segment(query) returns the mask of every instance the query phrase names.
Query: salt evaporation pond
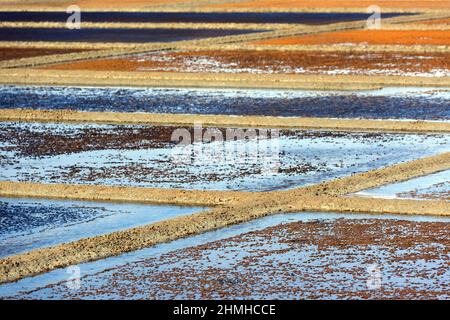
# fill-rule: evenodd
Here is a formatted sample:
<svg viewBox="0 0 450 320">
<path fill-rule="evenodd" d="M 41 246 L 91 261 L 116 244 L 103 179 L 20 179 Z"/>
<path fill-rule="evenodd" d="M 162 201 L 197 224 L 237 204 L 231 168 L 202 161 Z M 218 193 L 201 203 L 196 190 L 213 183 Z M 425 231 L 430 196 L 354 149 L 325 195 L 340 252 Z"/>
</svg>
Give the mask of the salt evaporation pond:
<svg viewBox="0 0 450 320">
<path fill-rule="evenodd" d="M 25 298 L 50 299 L 223 299 L 239 299 L 356 298 L 368 298 L 427 297 L 427 292 L 441 298 L 448 298 L 448 276 L 447 257 L 442 247 L 449 238 L 449 218 L 440 217 L 373 215 L 306 212 L 295 214 L 280 214 L 160 245 L 115 257 L 78 265 L 81 276 L 78 289 L 70 286 L 67 269 L 62 269 L 0 286 L 0 296 L 16 299 Z M 377 285 L 377 279 L 381 280 L 381 288 L 368 288 L 368 284 Z M 379 277 L 368 283 L 370 275 Z M 414 236 L 416 240 L 412 246 L 410 238 Z"/>
<path fill-rule="evenodd" d="M 89 202 L 62 200 L 0 198 L 0 258 L 28 251 L 39 248 L 48 247 L 81 239 L 96 236 L 152 223 L 181 215 L 185 215 L 202 210 L 204 208 L 137 204 L 129 203 Z"/>
<path fill-rule="evenodd" d="M 357 196 L 381 198 L 404 198 L 430 200 L 443 200 L 450 201 L 450 170 L 443 171 L 397 183 L 366 190 L 356 193 Z"/>
<path fill-rule="evenodd" d="M 189 114 L 257 115 L 265 116 L 346 118 L 430 120 L 443 121 L 450 121 L 450 90 L 435 88 L 387 88 L 379 90 L 371 90 L 350 92 L 346 91 L 270 90 L 232 89 L 195 89 L 117 88 L 67 87 L 11 86 L 0 86 L 0 109 L 15 109 L 60 110 L 64 109 L 84 111 L 135 112 Z"/>
<path fill-rule="evenodd" d="M 0 41 L 23 41 L 34 42 L 45 41 L 52 42 L 56 41 L 73 42 L 111 42 L 140 43 L 163 42 L 168 42 L 226 36 L 248 34 L 248 33 L 261 32 L 261 30 L 218 29 L 166 29 L 162 28 L 152 29 L 137 28 L 137 29 L 126 28 L 122 29 L 116 28 L 84 28 L 78 29 L 56 28 L 0 28 Z"/>
<path fill-rule="evenodd" d="M 95 184 L 188 189 L 264 191 L 310 185 L 324 181 L 445 152 L 450 150 L 450 136 L 443 134 L 416 134 L 372 133 L 261 129 L 250 131 L 236 130 L 232 128 L 221 128 L 197 129 L 205 140 L 183 145 L 178 145 L 179 137 L 187 134 L 190 138 L 195 139 L 195 130 L 191 127 L 182 128 L 169 126 L 76 124 L 28 123 L 2 122 L 0 126 L 0 180 L 53 183 Z M 213 140 L 219 136 L 225 140 Z M 254 137 L 249 137 L 252 132 Z"/>
</svg>

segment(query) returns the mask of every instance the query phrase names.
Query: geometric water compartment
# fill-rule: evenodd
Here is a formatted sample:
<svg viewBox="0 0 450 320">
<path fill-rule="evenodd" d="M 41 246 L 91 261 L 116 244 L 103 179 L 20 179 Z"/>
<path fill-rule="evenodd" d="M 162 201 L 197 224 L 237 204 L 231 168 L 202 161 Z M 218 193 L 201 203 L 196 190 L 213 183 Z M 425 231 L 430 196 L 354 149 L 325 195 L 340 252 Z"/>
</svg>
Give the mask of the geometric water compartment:
<svg viewBox="0 0 450 320">
<path fill-rule="evenodd" d="M 89 202 L 66 200 L 27 199 L 0 198 L 0 258 L 36 249 L 74 241 L 81 239 L 110 233 L 156 222 L 177 216 L 190 214 L 205 209 L 198 207 L 189 207 L 150 205 L 127 203 L 97 202 Z"/>
<path fill-rule="evenodd" d="M 63 28 L 0 28 L 0 41 L 28 41 L 32 42 L 41 41 L 87 42 L 108 42 L 139 43 L 164 42 L 168 42 L 226 36 L 247 34 L 251 33 L 262 32 L 259 30 L 220 29 L 166 29 L 162 28 L 154 29 L 131 29 L 109 28 L 111 29 L 95 28 L 69 29 Z"/>
<path fill-rule="evenodd" d="M 392 199 L 397 199 L 401 198 L 405 199 L 428 200 L 443 200 L 450 201 L 450 170 L 447 170 L 397 183 L 366 190 L 355 193 L 355 195 L 363 197 L 383 198 Z"/>
<path fill-rule="evenodd" d="M 347 91 L 281 90 L 237 89 L 185 89 L 157 88 L 63 87 L 13 86 L 0 86 L 0 109 L 22 109 L 59 110 L 66 109 L 84 111 L 134 112 L 189 114 L 257 115 L 264 116 L 346 118 L 431 120 L 450 121 L 450 91 L 440 88 L 386 88 L 379 90 Z"/>
<path fill-rule="evenodd" d="M 2 122 L 0 126 L 0 180 L 52 183 L 95 184 L 130 186 L 214 190 L 234 190 L 263 191 L 290 188 L 309 185 L 332 179 L 450 151 L 450 136 L 441 134 L 429 134 L 372 133 L 289 130 L 254 130 L 255 138 L 242 137 L 233 140 L 225 138 L 234 138 L 233 133 L 252 133 L 228 128 L 199 129 L 205 140 L 184 146 L 177 145 L 179 134 L 176 130 L 189 134 L 194 131 L 189 127 L 183 128 L 166 126 L 32 123 Z M 212 133 L 223 135 L 223 141 L 212 139 Z M 174 132 L 176 140 L 172 141 Z M 209 132 L 209 140 L 205 139 Z"/>
<path fill-rule="evenodd" d="M 78 265 L 81 272 L 81 285 L 79 289 L 67 288 L 66 283 L 69 276 L 66 269 L 55 270 L 45 274 L 23 279 L 17 282 L 0 286 L 0 297 L 52 299 L 129 299 L 148 298 L 155 295 L 159 298 L 175 298 L 200 297 L 203 292 L 212 291 L 211 298 L 216 299 L 225 296 L 229 298 L 244 298 L 243 291 L 232 291 L 232 287 L 240 287 L 240 283 L 248 284 L 246 279 L 236 282 L 236 275 L 248 269 L 257 268 L 252 276 L 265 278 L 261 270 L 284 270 L 276 274 L 267 274 L 273 286 L 265 289 L 260 282 L 247 287 L 246 298 L 276 298 L 311 297 L 315 294 L 330 298 L 339 296 L 340 288 L 351 288 L 354 292 L 371 293 L 367 289 L 367 267 L 377 263 L 382 270 L 383 290 L 388 293 L 391 288 L 410 288 L 414 285 L 420 289 L 443 288 L 442 297 L 449 297 L 445 291 L 447 272 L 437 277 L 446 261 L 441 257 L 421 262 L 403 258 L 414 252 L 421 253 L 423 249 L 440 251 L 436 231 L 434 242 L 416 246 L 398 247 L 392 246 L 386 250 L 386 245 L 360 243 L 342 248 L 334 244 L 326 245 L 330 239 L 343 237 L 345 230 L 338 229 L 339 224 L 346 226 L 357 225 L 369 235 L 382 230 L 386 226 L 395 231 L 401 230 L 404 234 L 397 233 L 396 238 L 406 238 L 418 228 L 427 228 L 431 226 L 438 229 L 450 224 L 450 218 L 422 216 L 370 215 L 370 222 L 365 214 L 325 213 L 303 212 L 305 213 L 280 214 L 210 232 L 110 258 Z M 286 235 L 279 227 L 297 222 L 309 223 L 312 228 L 322 224 L 320 236 L 325 241 L 305 246 L 306 239 L 286 242 L 282 240 Z M 193 271 L 190 280 L 171 286 L 174 270 L 181 275 L 188 275 L 193 266 L 199 272 L 204 272 L 203 280 L 213 277 L 214 283 L 223 286 L 214 288 L 208 287 L 208 281 L 196 282 L 198 273 Z M 430 269 L 428 278 L 417 277 L 411 280 L 410 275 L 419 273 Z M 271 230 L 277 231 L 277 237 L 268 238 L 260 231 Z M 384 235 L 378 240 L 384 242 L 395 239 L 394 234 Z M 296 268 L 285 270 L 286 263 L 297 264 Z M 246 259 L 257 259 L 249 264 L 239 264 Z M 313 283 L 306 281 L 308 277 L 315 277 Z M 398 260 L 386 264 L 392 256 Z M 211 275 L 210 270 L 217 271 L 217 276 Z M 303 236 L 297 232 L 289 233 L 295 236 Z M 299 289 L 292 295 L 292 287 Z M 223 270 L 228 272 L 228 276 L 223 276 Z M 362 237 L 354 237 L 357 242 Z M 283 292 L 287 285 L 291 288 Z M 235 270 L 235 264 L 241 266 Z M 406 271 L 403 275 L 398 271 Z"/>
</svg>

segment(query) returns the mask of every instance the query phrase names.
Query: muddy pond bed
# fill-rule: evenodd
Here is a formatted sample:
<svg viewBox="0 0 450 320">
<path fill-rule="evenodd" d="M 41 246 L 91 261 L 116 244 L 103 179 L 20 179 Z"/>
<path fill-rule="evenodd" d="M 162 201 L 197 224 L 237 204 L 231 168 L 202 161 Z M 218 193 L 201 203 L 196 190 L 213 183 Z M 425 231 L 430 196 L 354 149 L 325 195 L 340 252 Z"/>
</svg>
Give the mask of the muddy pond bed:
<svg viewBox="0 0 450 320">
<path fill-rule="evenodd" d="M 0 86 L 0 109 L 74 110 L 83 111 L 134 112 L 192 114 L 247 115 L 295 117 L 356 118 L 373 119 L 400 119 L 450 121 L 450 91 L 442 88 L 386 88 L 379 90 L 356 91 L 352 92 L 340 91 L 275 90 L 215 89 L 127 88 L 58 87 L 21 86 Z"/>
<path fill-rule="evenodd" d="M 0 180 L 54 183 L 97 184 L 188 189 L 265 191 L 309 185 L 332 179 L 441 153 L 450 150 L 449 136 L 440 134 L 410 134 L 372 133 L 261 129 L 211 128 L 192 127 L 105 125 L 83 124 L 22 123 L 4 122 L 0 124 Z M 191 140 L 191 143 L 179 144 Z"/>
<path fill-rule="evenodd" d="M 266 50 L 215 50 L 168 52 L 149 53 L 126 57 L 73 62 L 50 66 L 45 69 L 68 70 L 120 71 L 161 72 L 228 73 L 279 74 L 313 74 L 336 75 L 367 75 L 445 77 L 450 75 L 450 52 L 434 52 L 420 53 L 412 51 L 399 53 L 393 52 L 327 51 L 288 51 L 272 50 L 268 46 Z"/>
<path fill-rule="evenodd" d="M 253 44 L 266 45 L 276 45 L 280 46 L 287 45 L 347 45 L 345 46 L 381 45 L 450 45 L 450 39 L 447 31 L 443 30 L 351 30 L 349 31 L 340 31 L 318 34 L 297 36 L 258 41 Z"/>
<path fill-rule="evenodd" d="M 127 254 L 122 256 L 79 265 L 81 276 L 79 286 L 75 288 L 68 283 L 66 270 L 56 270 L 43 275 L 0 286 L 0 296 L 16 299 L 27 298 L 50 299 L 265 299 L 423 299 L 431 298 L 449 299 L 448 249 L 450 245 L 450 220 L 445 218 L 392 216 L 373 216 L 317 213 L 300 213 L 275 215 L 247 223 Z"/>
</svg>

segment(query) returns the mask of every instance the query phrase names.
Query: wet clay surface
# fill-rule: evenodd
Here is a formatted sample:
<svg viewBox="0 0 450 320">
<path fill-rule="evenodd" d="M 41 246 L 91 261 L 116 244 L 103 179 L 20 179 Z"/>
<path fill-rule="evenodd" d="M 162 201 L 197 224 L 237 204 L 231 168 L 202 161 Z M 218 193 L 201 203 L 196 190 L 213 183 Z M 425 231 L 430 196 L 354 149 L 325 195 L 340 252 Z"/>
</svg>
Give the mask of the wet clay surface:
<svg viewBox="0 0 450 320">
<path fill-rule="evenodd" d="M 287 223 L 196 246 L 164 253 L 135 262 L 125 264 L 81 278 L 81 289 L 69 290 L 65 282 L 50 285 L 28 292 L 24 292 L 13 298 L 67 299 L 292 299 L 448 299 L 450 289 L 448 264 L 450 224 L 443 222 L 426 222 L 371 219 L 342 219 L 316 220 Z"/>
<path fill-rule="evenodd" d="M 219 134 L 226 140 L 189 144 L 185 147 L 174 145 L 181 140 L 177 134 L 172 142 L 171 137 L 175 130 L 187 132 L 193 139 L 192 128 L 167 127 L 163 126 L 85 125 L 41 124 L 33 123 L 3 123 L 0 129 L 0 158 L 2 170 L 0 176 L 1 180 L 58 183 L 76 183 L 194 189 L 263 191 L 316 183 L 330 179 L 443 152 L 448 150 L 448 137 L 443 135 L 390 134 L 287 130 L 276 131 L 261 129 L 240 132 L 245 134 L 239 138 L 240 133 L 232 128 L 210 128 L 201 130 L 203 136 Z M 256 138 L 248 138 L 251 134 L 256 134 Z M 414 152 L 410 151 L 414 144 Z"/>
<path fill-rule="evenodd" d="M 73 110 L 86 111 L 140 112 L 184 114 L 235 115 L 249 115 L 295 117 L 357 118 L 372 119 L 450 120 L 450 91 L 441 90 L 408 88 L 361 92 L 346 92 L 332 91 L 327 93 L 314 91 L 252 90 L 152 89 L 126 88 L 92 88 L 70 87 L 29 87 L 1 86 L 0 91 L 0 108 L 5 109 Z"/>
<path fill-rule="evenodd" d="M 22 129 L 18 129 L 15 125 L 10 125 L 2 126 L 0 137 L 1 141 L 14 144 L 17 148 L 18 154 L 27 157 L 37 157 L 61 155 L 86 151 L 113 149 L 132 150 L 143 148 L 162 148 L 175 145 L 171 140 L 171 135 L 174 129 L 173 127 L 161 126 L 99 126 L 90 126 L 80 127 L 64 126 L 56 127 L 36 124 L 22 126 Z M 4 147 L 3 150 L 10 150 L 10 147 Z"/>
<path fill-rule="evenodd" d="M 51 66 L 47 69 L 66 70 L 80 70 L 174 72 L 242 73 L 268 74 L 272 73 L 289 74 L 340 74 L 363 75 L 394 75 L 442 77 L 450 75 L 450 53 L 425 53 L 421 54 L 409 53 L 381 52 L 377 53 L 345 52 L 292 51 L 286 52 L 274 51 L 239 50 L 235 51 L 207 51 L 185 52 L 167 52 L 124 58 L 92 60 Z"/>
<path fill-rule="evenodd" d="M 350 31 L 343 31 L 293 37 L 274 39 L 256 42 L 253 44 L 266 45 L 315 45 L 324 44 L 331 45 L 335 44 L 346 45 L 435 45 L 450 45 L 450 39 L 448 30 L 352 30 Z"/>
<path fill-rule="evenodd" d="M 0 61 L 25 58 L 42 56 L 59 54 L 72 53 L 82 52 L 87 51 L 91 51 L 89 50 L 65 49 L 57 49 L 35 48 L 16 48 L 0 47 Z"/>
<path fill-rule="evenodd" d="M 258 30 L 219 29 L 122 29 L 103 29 L 85 28 L 72 30 L 64 28 L 0 28 L 0 41 L 28 41 L 32 42 L 41 41 L 89 42 L 111 42 L 134 43 L 167 42 L 215 37 L 244 34 L 258 32 Z"/>
<path fill-rule="evenodd" d="M 429 187 L 423 188 L 418 188 L 412 191 L 399 193 L 396 195 L 400 198 L 428 199 L 435 200 L 439 200 L 450 201 L 450 181 L 446 181 L 448 182 L 443 182 L 435 184 Z"/>
</svg>

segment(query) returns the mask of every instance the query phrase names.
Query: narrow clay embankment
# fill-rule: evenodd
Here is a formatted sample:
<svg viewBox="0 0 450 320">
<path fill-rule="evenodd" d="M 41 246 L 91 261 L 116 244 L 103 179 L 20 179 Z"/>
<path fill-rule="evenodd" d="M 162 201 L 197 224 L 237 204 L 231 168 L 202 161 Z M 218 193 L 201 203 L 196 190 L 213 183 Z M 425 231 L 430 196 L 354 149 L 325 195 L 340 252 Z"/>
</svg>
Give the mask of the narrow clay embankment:
<svg viewBox="0 0 450 320">
<path fill-rule="evenodd" d="M 317 220 L 304 220 L 295 214 L 292 221 L 252 231 L 247 230 L 238 235 L 216 240 L 212 236 L 207 243 L 147 256 L 137 261 L 131 261 L 123 265 L 111 265 L 105 270 L 92 274 L 84 275 L 81 279 L 83 287 L 75 291 L 68 288 L 65 281 L 38 288 L 11 298 L 30 299 L 97 299 L 132 299 L 143 297 L 154 299 L 187 298 L 214 299 L 218 297 L 230 299 L 328 299 L 336 296 L 336 287 L 340 288 L 338 297 L 366 299 L 432 298 L 449 296 L 447 281 L 443 275 L 448 268 L 448 251 L 441 248 L 450 248 L 450 224 L 441 222 L 401 221 L 393 219 L 362 219 L 328 218 Z M 367 263 L 383 262 L 383 290 L 369 290 L 366 286 L 366 279 L 360 275 L 366 273 Z M 406 288 L 402 284 L 410 279 L 413 273 L 415 281 Z M 221 259 L 209 259 L 219 255 Z M 331 258 L 334 267 L 329 266 Z M 280 255 L 289 259 L 280 259 Z"/>
<path fill-rule="evenodd" d="M 193 114 L 162 114 L 140 113 L 102 112 L 88 112 L 68 110 L 48 110 L 0 109 L 0 121 L 45 122 L 62 122 L 89 123 L 134 124 L 189 126 L 198 123 L 205 127 L 240 127 L 306 129 L 321 129 L 341 131 L 374 131 L 397 132 L 440 132 L 445 133 L 450 132 L 450 123 L 444 122 L 414 121 L 376 120 L 348 119 L 309 118 L 254 116 L 201 115 Z"/>
<path fill-rule="evenodd" d="M 259 88 L 292 89 L 343 90 L 354 90 L 375 89 L 387 86 L 445 87 L 450 87 L 450 77 L 419 77 L 383 76 L 318 75 L 301 75 L 267 74 L 262 75 L 254 74 L 186 73 L 154 72 L 118 72 L 49 70 L 20 69 L 0 69 L 0 84 L 45 85 L 60 85 L 109 86 L 163 87 L 192 87 L 215 88 Z"/>
</svg>

